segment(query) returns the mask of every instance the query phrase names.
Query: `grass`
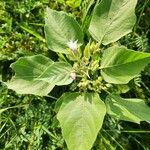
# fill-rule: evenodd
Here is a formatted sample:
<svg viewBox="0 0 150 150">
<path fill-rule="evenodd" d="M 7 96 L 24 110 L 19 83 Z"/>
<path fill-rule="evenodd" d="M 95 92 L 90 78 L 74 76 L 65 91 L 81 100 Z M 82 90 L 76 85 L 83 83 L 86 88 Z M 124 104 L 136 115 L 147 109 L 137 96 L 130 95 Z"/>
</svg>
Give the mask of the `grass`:
<svg viewBox="0 0 150 150">
<path fill-rule="evenodd" d="M 75 7 L 72 0 L 62 1 L 64 0 L 42 0 L 38 1 L 34 0 L 5 0 L 0 1 L 0 80 L 5 81 L 9 80 L 13 73 L 8 66 L 21 56 L 32 55 L 41 53 L 49 57 L 53 58 L 56 56 L 47 47 L 44 38 L 43 25 L 44 27 L 44 11 L 47 6 L 54 9 L 66 11 L 77 18 L 80 22 L 84 21 L 88 23 L 91 11 L 96 1 L 83 0 L 80 4 L 79 0 Z M 50 97 L 38 97 L 30 95 L 18 95 L 12 91 L 7 89 L 2 83 L 0 86 L 0 149 L 3 150 L 63 150 L 67 149 L 61 134 L 58 122 L 56 118 L 54 109 L 56 98 L 63 93 L 63 89 L 67 91 L 67 88 L 60 88 L 56 87 L 52 92 Z M 139 125 L 127 122 L 117 121 L 106 116 L 102 131 L 98 136 L 93 148 L 93 150 L 111 150 L 115 149 L 130 150 L 134 149 L 139 150 L 150 150 L 150 145 L 149 137 L 150 135 L 150 124 L 146 122 L 143 122 Z M 129 48 L 139 51 L 150 52 L 150 41 L 149 37 L 150 33 L 150 0 L 139 0 L 136 8 L 137 22 L 133 32 L 120 40 L 120 43 L 125 45 Z M 147 103 L 150 104 L 150 81 L 149 83 L 150 70 L 148 66 L 137 79 L 134 83 L 130 83 L 132 88 L 131 92 L 124 94 L 124 96 L 131 97 L 129 96 L 139 97 L 146 100 Z M 86 11 L 87 7 L 89 11 Z M 84 20 L 80 18 L 84 17 Z"/>
</svg>

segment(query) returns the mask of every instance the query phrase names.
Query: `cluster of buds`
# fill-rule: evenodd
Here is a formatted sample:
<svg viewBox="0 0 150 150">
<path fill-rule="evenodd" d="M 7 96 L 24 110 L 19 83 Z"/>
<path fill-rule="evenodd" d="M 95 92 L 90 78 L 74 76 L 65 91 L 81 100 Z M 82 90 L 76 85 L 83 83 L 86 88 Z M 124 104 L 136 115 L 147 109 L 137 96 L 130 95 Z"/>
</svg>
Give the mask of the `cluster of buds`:
<svg viewBox="0 0 150 150">
<path fill-rule="evenodd" d="M 94 42 L 90 43 L 90 41 L 86 46 L 84 50 L 84 57 L 88 59 L 89 60 L 91 56 L 95 53 L 99 51 L 99 44 Z"/>
<path fill-rule="evenodd" d="M 101 93 L 102 90 L 107 90 L 107 88 L 103 81 L 102 77 L 98 77 L 97 79 L 92 82 L 92 85 L 91 90 L 92 90 L 96 92 Z"/>
<path fill-rule="evenodd" d="M 91 85 L 90 86 L 91 82 L 91 81 L 83 78 L 78 85 L 79 89 L 82 91 L 88 90 Z"/>
<path fill-rule="evenodd" d="M 94 79 L 90 78 L 93 76 L 96 74 L 97 74 L 97 70 L 99 70 L 100 57 L 99 54 L 99 44 L 94 42 L 90 43 L 90 41 L 85 48 L 83 52 L 83 56 L 79 61 L 75 61 L 73 67 L 74 69 L 75 70 L 70 73 L 70 77 L 74 80 L 76 80 L 77 73 L 81 78 L 81 79 L 79 83 L 75 82 L 76 83 L 76 87 L 78 87 L 80 91 L 88 91 L 86 90 L 94 91 L 100 93 L 104 90 L 105 91 L 109 89 L 110 88 L 104 81 L 100 75 L 96 80 L 94 76 Z M 68 48 L 70 49 L 72 53 L 75 58 L 77 57 L 78 49 L 79 51 L 77 40 L 76 41 L 70 40 L 67 44 Z M 89 76 L 91 75 L 91 77 Z"/>
<path fill-rule="evenodd" d="M 108 88 L 105 83 L 104 83 L 102 78 L 100 77 L 99 77 L 95 80 L 91 80 L 85 79 L 83 78 L 78 85 L 78 86 L 80 90 L 81 91 L 88 90 L 93 91 L 99 93 L 104 90 L 104 91 L 108 90 Z"/>
</svg>

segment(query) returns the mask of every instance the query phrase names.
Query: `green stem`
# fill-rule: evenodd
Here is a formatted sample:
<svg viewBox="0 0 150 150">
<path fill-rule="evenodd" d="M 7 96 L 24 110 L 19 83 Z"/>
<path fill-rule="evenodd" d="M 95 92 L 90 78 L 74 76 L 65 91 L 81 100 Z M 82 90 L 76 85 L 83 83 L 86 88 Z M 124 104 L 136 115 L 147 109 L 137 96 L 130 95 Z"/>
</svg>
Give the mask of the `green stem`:
<svg viewBox="0 0 150 150">
<path fill-rule="evenodd" d="M 117 141 L 116 140 L 113 136 L 110 135 L 107 131 L 103 129 L 103 130 L 115 143 L 123 150 L 125 150 L 121 144 Z"/>
<path fill-rule="evenodd" d="M 144 4 L 141 11 L 140 15 L 138 19 L 137 24 L 138 25 L 140 21 L 143 14 L 145 8 L 149 1 L 149 0 L 146 1 L 146 0 L 145 1 L 145 3 Z"/>
<path fill-rule="evenodd" d="M 150 133 L 150 131 L 145 131 L 147 130 L 143 131 L 145 130 L 136 130 L 138 131 L 134 130 L 120 130 L 120 132 L 125 133 L 146 133 L 144 134 Z M 106 130 L 104 131 L 112 132 L 116 132 L 116 130 Z"/>
</svg>

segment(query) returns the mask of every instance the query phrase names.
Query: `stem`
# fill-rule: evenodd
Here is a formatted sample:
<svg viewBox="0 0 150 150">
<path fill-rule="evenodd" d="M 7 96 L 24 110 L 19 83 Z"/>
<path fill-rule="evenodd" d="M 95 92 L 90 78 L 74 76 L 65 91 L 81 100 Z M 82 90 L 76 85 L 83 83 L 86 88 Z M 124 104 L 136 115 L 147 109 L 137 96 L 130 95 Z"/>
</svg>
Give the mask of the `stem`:
<svg viewBox="0 0 150 150">
<path fill-rule="evenodd" d="M 136 130 L 138 131 L 134 130 L 120 130 L 120 132 L 125 133 L 146 133 L 144 134 L 150 133 L 150 131 L 145 131 L 147 130 L 143 131 L 145 130 Z M 116 132 L 116 130 L 106 130 L 104 131 L 112 132 Z"/>
<path fill-rule="evenodd" d="M 142 84 L 148 92 L 150 95 L 150 89 L 145 85 L 146 84 L 142 82 Z"/>
<path fill-rule="evenodd" d="M 140 14 L 136 24 L 133 31 L 134 31 L 133 34 L 134 32 L 133 36 L 135 33 L 135 31 L 137 26 L 140 22 L 142 16 L 145 8 L 149 1 L 149 0 L 146 1 L 146 0 L 145 1 Z"/>
<path fill-rule="evenodd" d="M 146 1 L 146 0 L 145 1 L 145 3 L 144 4 L 141 11 L 139 18 L 137 22 L 137 26 L 138 25 L 140 21 L 143 14 L 145 8 L 149 1 L 149 0 Z"/>
<path fill-rule="evenodd" d="M 56 100 L 58 99 L 58 98 L 48 95 L 44 97 L 48 97 L 53 99 Z"/>
<path fill-rule="evenodd" d="M 110 135 L 107 131 L 103 129 L 103 130 L 115 143 L 123 150 L 125 150 L 121 144 L 117 141 L 116 140 L 115 138 Z"/>
</svg>

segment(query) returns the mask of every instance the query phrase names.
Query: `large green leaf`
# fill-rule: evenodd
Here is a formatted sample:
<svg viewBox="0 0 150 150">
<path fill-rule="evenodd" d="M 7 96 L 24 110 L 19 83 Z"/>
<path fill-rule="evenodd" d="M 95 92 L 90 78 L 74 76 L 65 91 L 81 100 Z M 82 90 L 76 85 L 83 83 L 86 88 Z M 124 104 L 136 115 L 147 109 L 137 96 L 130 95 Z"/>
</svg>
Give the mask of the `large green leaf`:
<svg viewBox="0 0 150 150">
<path fill-rule="evenodd" d="M 137 1 L 138 0 L 103 0 L 95 7 L 93 15 L 89 29 L 89 31 L 95 40 L 96 40 L 103 43 L 102 44 L 106 45 L 112 42 L 114 42 L 130 32 L 131 32 L 136 20 L 136 17 L 134 11 Z"/>
<path fill-rule="evenodd" d="M 129 121 L 137 123 L 140 123 L 140 121 L 150 121 L 150 107 L 149 107 L 145 104 L 143 100 L 139 99 L 124 99 L 116 95 L 111 95 L 106 98 L 107 113 L 108 113 L 112 116 L 118 119 L 122 120 Z"/>
<path fill-rule="evenodd" d="M 150 61 L 150 53 L 146 53 L 138 52 L 131 50 L 130 50 L 125 47 L 121 46 L 122 47 L 114 46 L 105 50 L 101 61 L 101 73 L 105 80 L 106 81 L 110 83 L 119 84 L 125 84 L 127 83 L 141 72 L 141 71 Z"/>
<path fill-rule="evenodd" d="M 14 70 L 16 74 L 15 76 L 10 82 L 6 83 L 8 87 L 9 88 L 16 91 L 17 93 L 22 94 L 29 94 L 42 95 L 46 95 L 53 89 L 55 85 L 65 85 L 70 84 L 73 80 L 70 76 L 71 71 L 72 73 L 72 68 L 69 64 L 62 62 L 54 62 L 48 58 L 42 55 L 34 55 L 36 56 L 32 56 L 20 58 L 20 59 L 11 65 L 12 69 Z"/>
<path fill-rule="evenodd" d="M 98 95 L 99 94 L 88 93 L 81 95 L 77 93 L 67 93 L 61 97 L 59 101 L 61 101 L 61 106 L 57 115 L 57 117 L 59 121 L 61 126 L 64 139 L 65 139 L 68 146 L 69 150 L 90 150 L 102 125 L 106 110 L 105 104 L 101 100 Z"/>
<path fill-rule="evenodd" d="M 70 40 L 75 41 L 77 40 L 79 45 L 82 44 L 83 44 L 83 34 L 81 29 L 78 23 L 70 16 L 69 16 L 64 12 L 60 12 L 47 8 L 46 12 L 45 25 L 45 34 L 47 43 L 49 48 L 54 51 L 57 52 L 65 53 L 69 53 L 70 52 L 66 49 L 68 48 L 67 44 Z"/>
</svg>

